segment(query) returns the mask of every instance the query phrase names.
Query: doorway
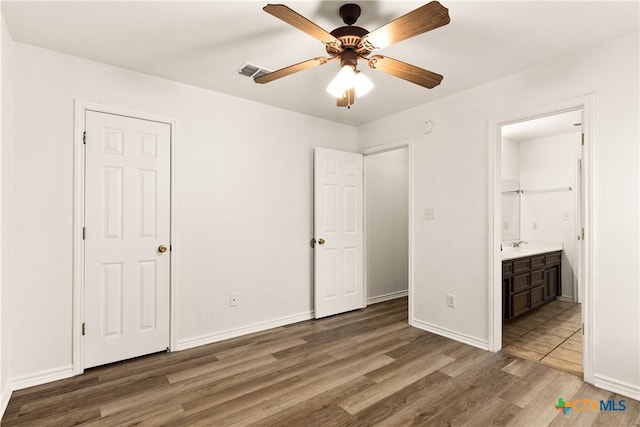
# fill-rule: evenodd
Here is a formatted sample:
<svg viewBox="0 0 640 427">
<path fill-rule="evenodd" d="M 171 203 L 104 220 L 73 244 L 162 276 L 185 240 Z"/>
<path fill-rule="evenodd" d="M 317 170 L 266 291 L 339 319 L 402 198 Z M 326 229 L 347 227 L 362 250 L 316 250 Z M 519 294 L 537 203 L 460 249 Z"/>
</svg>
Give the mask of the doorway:
<svg viewBox="0 0 640 427">
<path fill-rule="evenodd" d="M 492 312 L 490 346 L 493 351 L 501 350 L 528 359 L 539 361 L 584 377 L 585 381 L 590 381 L 591 371 L 591 291 L 589 253 L 590 236 L 582 233 L 589 228 L 589 167 L 588 144 L 583 145 L 583 141 L 590 141 L 591 98 L 586 97 L 491 123 L 492 163 L 490 167 L 493 178 L 490 185 L 492 226 L 491 277 Z M 532 132 L 536 125 L 546 124 L 549 129 L 516 138 L 508 134 L 515 129 L 529 127 Z M 517 286 L 510 282 L 516 276 L 511 272 L 503 273 L 503 268 L 516 266 L 516 260 L 520 269 Z M 553 122 L 566 121 L 562 131 L 552 129 Z M 522 270 L 527 262 L 537 263 L 526 271 Z M 582 299 L 586 304 L 577 304 Z"/>
<path fill-rule="evenodd" d="M 367 307 L 367 257 L 367 218 L 364 199 L 366 192 L 363 188 L 366 178 L 363 157 L 400 150 L 394 157 L 401 162 L 402 171 L 395 170 L 396 175 L 405 174 L 405 179 L 399 180 L 405 183 L 406 195 L 400 198 L 400 203 L 406 203 L 406 226 L 402 226 L 404 236 L 398 236 L 406 246 L 406 271 L 401 264 L 399 269 L 407 284 L 405 289 L 380 293 L 371 303 L 408 296 L 408 324 L 412 324 L 413 314 L 411 299 L 413 283 L 413 247 L 412 240 L 413 220 L 412 216 L 413 140 L 407 139 L 364 149 L 361 153 L 346 152 L 316 147 L 314 154 L 314 236 L 311 241 L 314 254 L 314 316 L 318 318 Z"/>
<path fill-rule="evenodd" d="M 76 102 L 76 150 L 74 194 L 75 210 L 73 313 L 74 317 L 73 366 L 75 374 L 81 374 L 84 369 L 169 349 L 172 339 L 171 302 L 172 298 L 171 275 L 172 194 L 171 173 L 173 122 L 157 116 L 93 104 Z"/>
<path fill-rule="evenodd" d="M 408 224 L 409 220 L 408 193 L 408 147 L 402 147 L 391 150 L 369 154 L 364 157 L 364 181 L 365 251 L 366 255 L 365 266 L 365 288 L 367 305 L 407 296 L 408 292 Z"/>
<path fill-rule="evenodd" d="M 361 151 L 365 160 L 364 178 L 365 184 L 365 204 L 364 275 L 365 299 L 362 306 L 392 299 L 407 296 L 408 312 L 408 323 L 413 326 L 413 305 L 412 301 L 414 277 L 413 256 L 413 233 L 414 221 L 413 208 L 414 204 L 413 197 L 413 159 L 414 141 L 410 138 L 400 140 L 364 149 Z M 375 274 L 377 267 L 371 268 L 370 263 L 375 262 L 384 255 L 384 251 L 377 251 L 372 245 L 384 243 L 384 232 L 374 236 L 374 240 L 370 242 L 368 230 L 372 227 L 369 223 L 373 212 L 369 212 L 370 207 L 375 209 L 375 206 L 370 206 L 368 195 L 370 182 L 369 169 L 374 163 L 370 163 L 369 158 L 378 160 L 383 159 L 395 165 L 388 168 L 382 167 L 383 173 L 376 178 L 382 178 L 386 174 L 392 173 L 397 175 L 393 188 L 407 195 L 394 195 L 394 201 L 399 204 L 407 203 L 401 209 L 406 205 L 406 229 L 403 221 L 396 216 L 390 215 L 386 209 L 387 215 L 378 216 L 378 220 L 390 219 L 396 221 L 396 234 L 394 238 L 394 246 L 400 247 L 404 242 L 406 249 L 406 259 L 404 259 L 404 250 L 394 261 L 395 269 L 393 273 L 388 276 L 392 283 L 387 293 L 371 281 L 371 274 Z M 373 197 L 384 199 L 384 192 Z M 406 292 L 401 284 L 406 279 Z M 406 181 L 398 175 L 402 174 L 406 177 Z M 379 295 L 368 295 L 374 291 Z M 403 264 L 406 263 L 406 276 Z"/>
</svg>

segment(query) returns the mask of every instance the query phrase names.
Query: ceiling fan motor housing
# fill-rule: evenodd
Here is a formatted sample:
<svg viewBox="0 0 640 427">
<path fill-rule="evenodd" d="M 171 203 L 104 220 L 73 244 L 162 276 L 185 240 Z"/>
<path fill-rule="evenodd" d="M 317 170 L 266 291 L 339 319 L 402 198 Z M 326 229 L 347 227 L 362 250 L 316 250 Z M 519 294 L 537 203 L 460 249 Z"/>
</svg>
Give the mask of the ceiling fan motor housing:
<svg viewBox="0 0 640 427">
<path fill-rule="evenodd" d="M 332 56 L 342 56 L 343 52 L 349 50 L 353 50 L 360 56 L 365 56 L 372 52 L 368 47 L 363 45 L 362 39 L 369 31 L 361 27 L 353 25 L 360 16 L 361 12 L 360 5 L 350 3 L 340 7 L 339 13 L 343 21 L 347 25 L 334 29 L 330 34 L 341 41 L 341 46 L 327 45 L 326 50 Z"/>
<path fill-rule="evenodd" d="M 339 8 L 339 14 L 343 21 L 347 25 L 353 25 L 361 15 L 361 8 L 357 4 L 349 4 L 345 4 Z"/>
</svg>

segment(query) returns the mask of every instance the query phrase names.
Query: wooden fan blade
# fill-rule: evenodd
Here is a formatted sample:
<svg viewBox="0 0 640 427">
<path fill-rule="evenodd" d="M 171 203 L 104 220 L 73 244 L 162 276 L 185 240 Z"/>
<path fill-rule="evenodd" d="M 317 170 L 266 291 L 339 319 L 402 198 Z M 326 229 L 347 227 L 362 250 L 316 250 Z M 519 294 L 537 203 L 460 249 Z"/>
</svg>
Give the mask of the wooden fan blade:
<svg viewBox="0 0 640 427">
<path fill-rule="evenodd" d="M 379 55 L 375 55 L 369 59 L 369 66 L 384 73 L 397 77 L 430 89 L 440 84 L 443 78 L 442 75 L 391 58 Z"/>
<path fill-rule="evenodd" d="M 322 65 L 328 62 L 333 58 L 318 57 L 283 68 L 261 76 L 254 79 L 254 82 L 262 84 L 267 83 L 272 81 L 313 67 Z"/>
<path fill-rule="evenodd" d="M 341 47 L 341 42 L 335 37 L 317 25 L 288 7 L 281 4 L 268 4 L 262 9 L 266 12 L 302 31 L 326 45 L 333 45 L 337 47 Z"/>
<path fill-rule="evenodd" d="M 450 19 L 447 8 L 443 7 L 438 1 L 433 1 L 400 17 L 371 32 L 363 37 L 361 44 L 366 46 L 371 50 L 383 48 L 387 46 L 445 25 L 449 23 Z"/>
</svg>

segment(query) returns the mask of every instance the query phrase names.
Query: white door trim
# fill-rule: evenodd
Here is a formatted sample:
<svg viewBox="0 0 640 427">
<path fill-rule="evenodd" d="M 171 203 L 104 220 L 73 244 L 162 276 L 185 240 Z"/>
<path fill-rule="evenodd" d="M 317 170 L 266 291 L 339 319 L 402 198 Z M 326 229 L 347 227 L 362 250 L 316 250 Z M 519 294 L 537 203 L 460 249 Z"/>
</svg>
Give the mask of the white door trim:
<svg viewBox="0 0 640 427">
<path fill-rule="evenodd" d="M 495 118 L 489 121 L 488 192 L 489 197 L 488 206 L 489 230 L 488 243 L 489 262 L 488 271 L 489 319 L 489 351 L 500 351 L 502 344 L 502 275 L 500 250 L 501 238 L 501 137 L 500 128 L 504 125 L 573 110 L 583 109 L 585 142 L 583 154 L 583 171 L 585 185 L 583 189 L 585 211 L 583 213 L 583 222 L 585 229 L 581 268 L 582 277 L 584 281 L 584 297 L 582 307 L 582 315 L 584 324 L 583 356 L 584 381 L 593 384 L 594 380 L 593 370 L 595 353 L 594 330 L 594 283 L 593 244 L 595 240 L 593 223 L 594 165 L 593 157 L 595 140 L 594 106 L 595 97 L 592 93 L 587 95 L 526 111 Z"/>
<path fill-rule="evenodd" d="M 74 103 L 75 107 L 74 120 L 74 170 L 73 245 L 73 303 L 72 308 L 72 363 L 74 375 L 82 374 L 84 370 L 82 328 L 84 312 L 84 243 L 82 232 L 85 220 L 84 205 L 84 178 L 85 174 L 83 134 L 85 126 L 85 114 L 87 110 L 170 124 L 170 235 L 170 244 L 173 250 L 176 246 L 175 219 L 175 162 L 176 120 L 164 116 L 75 99 Z M 176 251 L 172 250 L 170 254 L 170 350 L 176 349 L 176 320 L 177 316 L 176 303 L 177 288 L 175 279 Z"/>
<path fill-rule="evenodd" d="M 403 148 L 407 148 L 408 154 L 408 209 L 409 216 L 408 221 L 408 321 L 409 325 L 414 325 L 414 313 L 412 301 L 414 293 L 414 241 L 413 237 L 414 219 L 414 215 L 413 211 L 414 201 L 413 189 L 414 183 L 414 168 L 413 164 L 414 154 L 414 142 L 413 138 L 408 138 L 362 149 L 360 152 L 363 156 L 378 154 Z M 364 196 L 363 203 L 364 229 L 363 268 L 364 266 L 363 279 L 364 288 L 363 297 L 363 306 L 367 306 L 367 246 L 368 240 L 367 231 L 367 209 L 366 186 L 366 162 L 364 162 L 364 173 L 363 186 Z"/>
</svg>

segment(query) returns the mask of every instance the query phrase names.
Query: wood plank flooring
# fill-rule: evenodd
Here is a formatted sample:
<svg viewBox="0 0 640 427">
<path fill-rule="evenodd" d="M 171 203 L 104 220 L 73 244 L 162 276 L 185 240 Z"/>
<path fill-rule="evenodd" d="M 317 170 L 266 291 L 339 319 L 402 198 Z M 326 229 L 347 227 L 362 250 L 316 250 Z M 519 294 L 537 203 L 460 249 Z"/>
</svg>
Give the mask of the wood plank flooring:
<svg viewBox="0 0 640 427">
<path fill-rule="evenodd" d="M 529 360 L 535 361 L 582 377 L 583 373 L 582 362 L 582 350 L 581 305 L 558 301 L 554 301 L 505 324 L 503 328 L 503 352 Z"/>
<path fill-rule="evenodd" d="M 497 426 L 544 425 L 639 426 L 640 403 L 585 384 L 576 376 L 533 362 L 502 353 L 491 353 L 407 326 L 407 299 L 403 298 L 374 305 L 364 309 L 316 321 L 307 321 L 176 353 L 161 353 L 88 370 L 83 375 L 15 392 L 2 420 L 2 426 L 126 426 L 130 425 L 207 426 Z M 626 399 L 626 412 L 570 412 L 565 416 L 554 407 L 559 397 L 569 401 L 573 399 Z"/>
</svg>

